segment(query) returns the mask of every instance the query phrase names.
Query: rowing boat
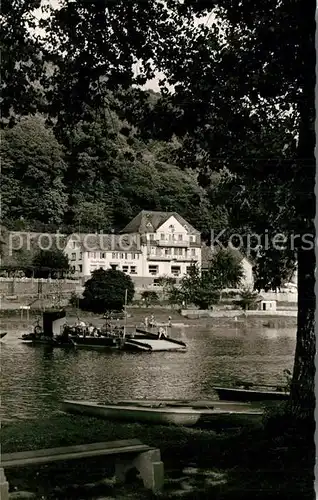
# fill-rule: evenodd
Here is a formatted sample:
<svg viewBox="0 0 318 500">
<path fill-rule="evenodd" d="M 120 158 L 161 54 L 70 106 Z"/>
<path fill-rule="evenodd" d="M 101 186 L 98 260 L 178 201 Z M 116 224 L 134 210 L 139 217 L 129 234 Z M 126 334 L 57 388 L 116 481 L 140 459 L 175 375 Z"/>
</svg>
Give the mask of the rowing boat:
<svg viewBox="0 0 318 500">
<path fill-rule="evenodd" d="M 255 402 L 258 401 L 285 401 L 289 399 L 289 393 L 281 391 L 271 391 L 252 389 L 235 388 L 215 387 L 214 385 L 213 390 L 217 393 L 220 400 L 225 401 Z"/>
<path fill-rule="evenodd" d="M 259 417 L 263 414 L 262 410 L 253 408 L 249 405 L 245 405 L 232 403 L 222 403 L 218 401 L 209 401 L 208 405 L 204 402 L 191 403 L 178 401 L 170 402 L 165 401 L 143 400 L 129 400 L 104 403 L 81 401 L 67 400 L 63 400 L 61 404 L 61 409 L 66 412 L 91 416 L 113 420 L 128 421 L 157 424 L 167 424 L 181 426 L 192 426 L 202 423 L 213 422 L 213 420 L 218 418 L 245 417 Z"/>
</svg>

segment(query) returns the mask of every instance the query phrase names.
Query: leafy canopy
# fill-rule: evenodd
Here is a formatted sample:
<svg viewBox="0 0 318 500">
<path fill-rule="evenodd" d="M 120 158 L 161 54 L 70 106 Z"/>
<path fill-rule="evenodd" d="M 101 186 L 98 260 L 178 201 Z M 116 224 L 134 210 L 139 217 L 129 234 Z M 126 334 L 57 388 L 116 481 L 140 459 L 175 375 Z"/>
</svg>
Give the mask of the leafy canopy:
<svg viewBox="0 0 318 500">
<path fill-rule="evenodd" d="M 131 302 L 135 294 L 134 284 L 131 277 L 120 271 L 111 269 L 105 270 L 100 269 L 93 271 L 92 276 L 84 285 L 83 299 L 80 302 L 80 307 L 85 310 L 91 311 L 97 313 L 105 313 L 105 311 L 120 311 L 123 309 L 125 302 L 125 294 L 127 289 L 127 303 Z"/>
</svg>

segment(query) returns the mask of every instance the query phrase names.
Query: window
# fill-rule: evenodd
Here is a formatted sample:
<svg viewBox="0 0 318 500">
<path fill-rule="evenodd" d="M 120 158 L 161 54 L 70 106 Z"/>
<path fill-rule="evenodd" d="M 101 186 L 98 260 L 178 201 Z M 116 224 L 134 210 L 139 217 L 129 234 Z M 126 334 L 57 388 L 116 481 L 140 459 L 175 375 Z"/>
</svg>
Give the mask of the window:
<svg viewBox="0 0 318 500">
<path fill-rule="evenodd" d="M 166 248 L 165 251 L 165 255 L 167 256 L 171 255 L 171 248 Z"/>
<path fill-rule="evenodd" d="M 191 255 L 193 258 L 196 254 L 195 249 L 191 249 Z"/>
<path fill-rule="evenodd" d="M 72 262 L 74 260 L 76 260 L 76 253 L 72 253 L 71 258 Z"/>
<path fill-rule="evenodd" d="M 113 252 L 112 254 L 112 258 L 114 259 L 118 259 L 118 253 Z"/>
<path fill-rule="evenodd" d="M 100 254 L 100 258 L 103 259 L 107 258 L 106 257 L 106 253 L 104 252 Z"/>
<path fill-rule="evenodd" d="M 79 265 L 79 272 L 82 272 L 82 265 Z"/>
<path fill-rule="evenodd" d="M 129 270 L 128 266 L 124 265 L 122 268 L 123 273 L 124 272 L 128 272 L 128 268 Z"/>
<path fill-rule="evenodd" d="M 163 233 L 160 234 L 160 239 L 163 240 L 165 239 L 165 234 Z"/>
<path fill-rule="evenodd" d="M 181 241 L 183 240 L 183 235 L 182 234 L 178 234 L 178 240 Z"/>
<path fill-rule="evenodd" d="M 156 250 L 156 256 L 162 256 L 162 249 L 157 247 Z"/>
<path fill-rule="evenodd" d="M 176 276 L 180 275 L 181 270 L 180 267 L 181 266 L 171 266 L 171 275 L 172 273 L 175 277 Z"/>
<path fill-rule="evenodd" d="M 124 254 L 122 253 L 120 253 L 119 256 L 120 259 L 123 259 L 124 258 Z"/>
<path fill-rule="evenodd" d="M 74 241 L 72 243 L 72 248 L 75 249 L 77 248 L 77 243 L 78 242 Z"/>
<path fill-rule="evenodd" d="M 79 260 L 82 260 L 83 255 L 81 251 L 79 254 Z"/>
<path fill-rule="evenodd" d="M 129 258 L 128 253 L 125 253 L 124 255 L 126 260 Z"/>
<path fill-rule="evenodd" d="M 130 266 L 130 273 L 133 274 L 137 274 L 136 271 L 136 266 Z"/>
<path fill-rule="evenodd" d="M 197 241 L 196 240 L 196 237 L 192 235 L 190 237 L 190 241 L 193 242 Z"/>
<path fill-rule="evenodd" d="M 117 264 L 111 264 L 110 266 L 112 270 L 117 270 Z"/>
<path fill-rule="evenodd" d="M 149 265 L 149 274 L 153 275 L 157 275 L 158 273 L 158 266 L 156 265 Z"/>
<path fill-rule="evenodd" d="M 192 266 L 187 266 L 186 269 L 186 273 L 189 274 L 190 274 Z"/>
<path fill-rule="evenodd" d="M 178 248 L 174 248 L 174 255 L 178 255 Z"/>
<path fill-rule="evenodd" d="M 148 235 L 148 239 L 150 240 L 154 240 L 154 234 L 153 233 L 149 233 Z"/>
<path fill-rule="evenodd" d="M 96 259 L 96 252 L 92 252 L 91 255 L 92 258 L 95 259 Z"/>
</svg>

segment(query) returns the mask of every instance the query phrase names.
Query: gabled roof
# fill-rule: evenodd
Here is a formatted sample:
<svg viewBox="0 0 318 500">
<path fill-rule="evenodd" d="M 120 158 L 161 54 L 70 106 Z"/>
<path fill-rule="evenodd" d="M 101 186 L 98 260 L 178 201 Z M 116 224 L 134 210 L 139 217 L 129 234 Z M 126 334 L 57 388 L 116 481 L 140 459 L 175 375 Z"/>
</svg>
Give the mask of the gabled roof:
<svg viewBox="0 0 318 500">
<path fill-rule="evenodd" d="M 184 228 L 185 226 L 190 235 L 191 234 L 199 235 L 201 233 L 198 231 L 182 217 L 178 213 L 174 212 L 148 211 L 143 210 L 136 216 L 131 220 L 121 232 L 124 233 L 138 233 L 142 234 L 147 233 L 152 233 L 158 230 L 170 217 L 174 217 Z"/>
<path fill-rule="evenodd" d="M 83 252 L 105 251 L 113 251 L 128 252 L 141 253 L 140 246 L 140 242 L 137 238 L 132 235 L 128 234 L 117 235 L 113 234 L 95 234 L 97 233 L 89 234 L 81 233 L 72 234 L 68 239 L 68 242 L 73 240 L 80 243 L 80 247 Z"/>
</svg>

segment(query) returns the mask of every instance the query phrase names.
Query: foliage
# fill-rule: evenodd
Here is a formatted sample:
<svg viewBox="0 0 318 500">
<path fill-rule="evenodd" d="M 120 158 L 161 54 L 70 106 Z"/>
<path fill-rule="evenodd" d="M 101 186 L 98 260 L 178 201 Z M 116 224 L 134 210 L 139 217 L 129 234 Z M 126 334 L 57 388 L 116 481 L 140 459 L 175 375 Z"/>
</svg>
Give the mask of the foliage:
<svg viewBox="0 0 318 500">
<path fill-rule="evenodd" d="M 47 278 L 49 275 L 53 278 L 60 277 L 64 273 L 69 271 L 69 264 L 68 257 L 60 250 L 53 249 L 55 250 L 41 250 L 37 252 L 34 256 L 32 263 L 35 269 L 34 273 L 34 277 L 39 278 Z"/>
<path fill-rule="evenodd" d="M 63 153 L 63 149 L 54 136 L 52 130 L 45 128 L 43 119 L 37 116 L 26 118 L 13 128 L 5 131 L 3 134 L 1 147 L 2 161 L 1 189 L 2 193 L 2 216 L 5 221 L 24 219 L 28 221 L 38 221 L 48 224 L 55 224 L 56 228 L 62 223 L 67 202 L 67 197 L 64 182 L 64 175 L 66 168 Z"/>
<path fill-rule="evenodd" d="M 92 276 L 84 285 L 83 299 L 80 299 L 79 305 L 81 309 L 98 313 L 105 313 L 105 311 L 120 311 L 123 309 L 125 302 L 125 294 L 127 289 L 127 304 L 132 301 L 135 291 L 133 282 L 131 277 L 120 271 L 111 269 L 105 270 L 100 269 L 93 271 Z"/>
<path fill-rule="evenodd" d="M 200 309 L 208 309 L 211 304 L 217 303 L 219 299 L 219 292 L 214 288 L 213 283 L 209 281 L 205 274 L 201 274 L 200 268 L 196 265 L 192 265 L 187 275 L 181 279 L 179 286 L 171 286 L 168 292 L 169 301 L 171 304 L 184 305 L 192 304 L 196 306 Z"/>
<path fill-rule="evenodd" d="M 188 274 L 182 278 L 179 285 L 175 286 L 168 281 L 166 287 L 169 302 L 180 306 L 184 304 L 192 304 L 202 309 L 208 309 L 211 305 L 219 302 L 222 289 L 229 287 L 234 287 L 239 283 L 243 276 L 243 268 L 238 258 L 230 250 L 222 249 L 213 255 L 208 270 L 202 272 L 198 265 L 191 265 Z"/>
<path fill-rule="evenodd" d="M 241 298 L 238 300 L 234 301 L 234 304 L 240 307 L 244 310 L 253 310 L 257 309 L 257 304 L 259 297 L 258 292 L 255 292 L 248 288 L 241 290 L 239 294 Z"/>
<path fill-rule="evenodd" d="M 77 308 L 79 306 L 79 302 L 80 298 L 76 292 L 72 292 L 69 301 L 69 306 Z"/>
<path fill-rule="evenodd" d="M 208 232 L 211 226 L 219 227 L 222 215 L 212 207 L 203 188 L 198 185 L 197 175 L 172 163 L 175 159 L 171 151 L 171 143 L 156 142 L 148 146 L 136 138 L 128 138 L 120 132 L 123 124 L 114 113 L 106 119 L 99 114 L 87 121 L 78 123 L 72 132 L 65 133 L 57 142 L 51 128 L 45 126 L 44 119 L 39 116 L 24 119 L 14 127 L 4 132 L 2 144 L 2 192 L 3 196 L 2 209 L 3 222 L 12 230 L 54 231 L 59 228 L 67 232 L 92 232 L 99 231 L 110 232 L 111 228 L 122 229 L 141 209 L 169 210 L 178 212 L 197 228 Z M 215 190 L 219 180 L 215 179 Z"/>
<path fill-rule="evenodd" d="M 154 291 L 146 290 L 141 293 L 141 295 L 142 299 L 148 308 L 151 305 L 158 303 L 159 299 L 158 294 Z"/>
<path fill-rule="evenodd" d="M 211 282 L 214 288 L 221 291 L 225 288 L 237 288 L 244 276 L 244 270 L 241 262 L 242 258 L 235 253 L 232 249 L 220 249 L 214 253 L 209 263 L 209 267 L 206 272 L 206 276 Z"/>
</svg>

